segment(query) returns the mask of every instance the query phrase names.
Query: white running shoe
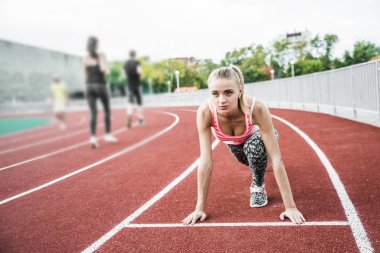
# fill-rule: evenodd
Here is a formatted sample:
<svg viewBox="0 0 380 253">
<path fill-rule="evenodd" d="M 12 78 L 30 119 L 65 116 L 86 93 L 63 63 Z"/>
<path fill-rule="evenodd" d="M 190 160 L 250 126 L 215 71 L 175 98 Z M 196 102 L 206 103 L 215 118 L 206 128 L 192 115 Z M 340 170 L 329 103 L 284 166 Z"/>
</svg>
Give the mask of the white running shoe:
<svg viewBox="0 0 380 253">
<path fill-rule="evenodd" d="M 127 119 L 127 125 L 126 123 L 127 128 L 131 128 L 132 126 L 132 116 L 128 116 Z"/>
<path fill-rule="evenodd" d="M 250 189 L 251 194 L 250 201 L 250 206 L 253 207 L 261 207 L 267 205 L 268 201 L 267 200 L 267 194 L 265 190 L 265 185 L 264 185 L 260 187 L 258 186 L 251 186 Z"/>
<path fill-rule="evenodd" d="M 95 149 L 99 147 L 97 140 L 98 139 L 94 136 L 91 136 L 90 139 L 90 145 L 91 145 L 93 149 Z"/>
<path fill-rule="evenodd" d="M 105 142 L 112 143 L 114 143 L 118 142 L 118 139 L 113 136 L 110 134 L 106 134 L 104 138 Z"/>
</svg>

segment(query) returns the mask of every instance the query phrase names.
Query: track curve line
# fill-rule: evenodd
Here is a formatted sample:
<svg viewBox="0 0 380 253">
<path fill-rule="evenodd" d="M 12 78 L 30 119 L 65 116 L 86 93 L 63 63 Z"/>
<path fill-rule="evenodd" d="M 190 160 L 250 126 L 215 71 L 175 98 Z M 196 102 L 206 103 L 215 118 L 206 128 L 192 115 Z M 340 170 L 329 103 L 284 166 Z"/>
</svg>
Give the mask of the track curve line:
<svg viewBox="0 0 380 253">
<path fill-rule="evenodd" d="M 57 183 L 73 176 L 102 164 L 122 155 L 142 146 L 152 141 L 171 130 L 179 123 L 179 118 L 176 114 L 168 112 L 159 111 L 159 113 L 167 114 L 175 118 L 174 122 L 164 129 L 159 132 L 132 145 L 116 153 L 96 162 L 70 173 L 39 186 L 23 192 L 6 199 L 0 201 L 0 205 L 1 205 L 30 194 L 37 191 Z"/>
<path fill-rule="evenodd" d="M 311 147 L 315 152 L 325 168 L 331 180 L 340 200 L 347 218 L 355 240 L 358 248 L 362 253 L 367 252 L 374 252 L 374 250 L 369 239 L 355 207 L 352 202 L 343 184 L 340 179 L 338 174 L 334 168 L 325 154 L 312 139 L 301 130 L 297 127 L 291 123 L 277 116 L 272 114 L 272 117 L 278 120 L 286 125 L 292 129 L 304 139 Z"/>
</svg>

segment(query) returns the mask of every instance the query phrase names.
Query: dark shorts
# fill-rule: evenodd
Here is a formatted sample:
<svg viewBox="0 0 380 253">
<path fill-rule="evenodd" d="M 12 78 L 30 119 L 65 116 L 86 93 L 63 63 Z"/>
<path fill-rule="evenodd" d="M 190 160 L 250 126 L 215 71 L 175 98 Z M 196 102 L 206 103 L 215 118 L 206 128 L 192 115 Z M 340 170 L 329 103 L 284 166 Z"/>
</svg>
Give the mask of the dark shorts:
<svg viewBox="0 0 380 253">
<path fill-rule="evenodd" d="M 137 86 L 136 88 L 129 88 L 128 91 L 129 103 L 136 104 L 136 103 L 141 106 L 142 104 L 142 99 L 140 90 Z"/>
</svg>

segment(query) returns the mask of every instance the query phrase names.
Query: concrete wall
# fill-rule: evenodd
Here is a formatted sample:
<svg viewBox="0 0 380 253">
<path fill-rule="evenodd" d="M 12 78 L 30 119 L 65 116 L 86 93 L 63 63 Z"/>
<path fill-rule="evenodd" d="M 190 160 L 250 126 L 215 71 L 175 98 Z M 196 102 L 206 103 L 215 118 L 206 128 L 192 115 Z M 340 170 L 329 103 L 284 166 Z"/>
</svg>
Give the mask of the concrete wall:
<svg viewBox="0 0 380 253">
<path fill-rule="evenodd" d="M 34 47 L 0 39 L 0 104 L 5 105 L 29 102 L 39 102 L 48 101 L 50 94 L 50 87 L 52 76 L 57 75 L 61 77 L 63 81 L 67 84 L 69 92 L 84 90 L 84 84 L 81 64 L 82 60 L 81 57 L 50 50 Z"/>
</svg>

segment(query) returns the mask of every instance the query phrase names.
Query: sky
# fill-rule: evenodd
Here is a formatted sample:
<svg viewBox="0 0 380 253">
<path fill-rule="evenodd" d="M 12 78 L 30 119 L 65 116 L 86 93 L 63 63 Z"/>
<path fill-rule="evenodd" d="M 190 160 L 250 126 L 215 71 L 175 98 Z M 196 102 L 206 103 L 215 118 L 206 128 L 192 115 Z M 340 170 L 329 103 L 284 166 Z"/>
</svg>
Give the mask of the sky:
<svg viewBox="0 0 380 253">
<path fill-rule="evenodd" d="M 108 60 L 124 60 L 130 49 L 135 49 L 139 56 L 147 56 L 153 61 L 178 57 L 194 57 L 200 59 L 212 59 L 216 62 L 223 58 L 226 52 L 253 44 L 261 44 L 268 48 L 274 40 L 287 33 L 309 31 L 312 36 L 332 33 L 337 34 L 340 40 L 336 45 L 333 52 L 334 56 L 341 57 L 345 49 L 351 51 L 355 42 L 365 40 L 380 45 L 380 0 L 273 0 L 269 1 L 247 0 L 134 0 L 63 0 L 59 1 L 49 0 L 0 0 L 0 39 L 8 40 L 82 56 L 86 53 L 86 43 L 88 36 L 93 35 L 100 39 L 100 48 L 107 56 Z"/>
</svg>

